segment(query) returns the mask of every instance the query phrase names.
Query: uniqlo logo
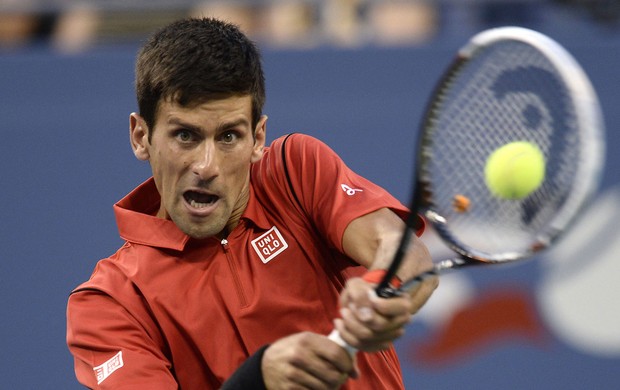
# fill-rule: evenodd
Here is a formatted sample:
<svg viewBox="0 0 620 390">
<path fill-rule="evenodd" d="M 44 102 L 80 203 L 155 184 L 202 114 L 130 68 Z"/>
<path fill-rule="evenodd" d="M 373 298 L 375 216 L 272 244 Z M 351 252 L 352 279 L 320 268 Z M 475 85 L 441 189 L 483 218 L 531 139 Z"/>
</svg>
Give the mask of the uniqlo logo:
<svg viewBox="0 0 620 390">
<path fill-rule="evenodd" d="M 268 231 L 251 242 L 254 249 L 261 259 L 263 263 L 267 263 L 288 248 L 288 245 L 275 225 Z"/>
<path fill-rule="evenodd" d="M 97 382 L 99 384 L 109 377 L 113 372 L 120 368 L 124 365 L 122 357 L 122 351 L 120 351 L 107 361 L 102 364 L 98 366 L 93 368 L 96 376 Z"/>
</svg>

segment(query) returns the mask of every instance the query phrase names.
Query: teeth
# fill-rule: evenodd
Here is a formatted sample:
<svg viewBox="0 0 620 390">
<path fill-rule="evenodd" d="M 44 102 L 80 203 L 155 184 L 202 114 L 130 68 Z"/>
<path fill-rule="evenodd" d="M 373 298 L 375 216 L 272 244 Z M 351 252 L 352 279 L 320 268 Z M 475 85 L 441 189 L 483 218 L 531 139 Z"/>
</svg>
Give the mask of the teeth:
<svg viewBox="0 0 620 390">
<path fill-rule="evenodd" d="M 210 204 L 208 203 L 204 203 L 198 202 L 192 199 L 190 201 L 190 205 L 195 208 L 203 208 L 208 206 Z"/>
<path fill-rule="evenodd" d="M 183 195 L 187 203 L 193 208 L 198 209 L 206 208 L 214 204 L 218 200 L 218 196 L 207 194 L 203 194 L 196 192 L 189 191 Z"/>
</svg>

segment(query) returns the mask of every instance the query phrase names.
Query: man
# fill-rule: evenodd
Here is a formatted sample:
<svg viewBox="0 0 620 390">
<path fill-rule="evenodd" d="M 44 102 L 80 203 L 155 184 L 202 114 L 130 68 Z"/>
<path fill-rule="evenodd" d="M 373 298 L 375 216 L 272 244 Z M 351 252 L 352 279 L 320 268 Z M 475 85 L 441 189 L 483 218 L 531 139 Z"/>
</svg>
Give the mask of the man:
<svg viewBox="0 0 620 390">
<path fill-rule="evenodd" d="M 349 170 L 333 151 L 315 139 L 298 133 L 280 138 L 265 147 L 267 118 L 261 114 L 265 98 L 263 74 L 258 50 L 234 25 L 207 18 L 180 20 L 158 31 L 139 52 L 136 67 L 136 84 L 139 112 L 130 114 L 130 140 L 136 158 L 150 163 L 153 176 L 114 206 L 119 232 L 126 243 L 112 256 L 99 262 L 90 280 L 73 291 L 68 301 L 68 345 L 75 359 L 75 370 L 79 381 L 89 388 L 114 389 L 214 389 L 218 388 L 319 389 L 396 389 L 403 387 L 398 360 L 390 343 L 402 334 L 404 326 L 429 297 L 437 282 L 432 279 L 408 296 L 382 300 L 370 294 L 394 252 L 404 225 L 401 219 L 408 211 L 385 191 Z M 425 248 L 416 238 L 398 277 L 405 278 L 429 267 L 431 261 Z M 363 351 L 354 358 L 325 336 L 335 327 L 348 344 Z"/>
</svg>

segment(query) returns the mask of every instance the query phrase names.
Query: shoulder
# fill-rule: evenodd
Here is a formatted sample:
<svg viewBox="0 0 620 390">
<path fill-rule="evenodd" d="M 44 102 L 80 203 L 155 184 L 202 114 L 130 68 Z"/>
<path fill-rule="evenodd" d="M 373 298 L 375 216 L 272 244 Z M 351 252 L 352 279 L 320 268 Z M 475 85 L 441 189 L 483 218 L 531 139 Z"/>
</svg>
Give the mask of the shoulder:
<svg viewBox="0 0 620 390">
<path fill-rule="evenodd" d="M 89 317 L 103 318 L 119 311 L 123 313 L 114 316 L 138 318 L 142 321 L 151 322 L 151 313 L 148 305 L 150 286 L 144 283 L 145 278 L 139 274 L 158 272 L 147 267 L 148 259 L 143 262 L 138 261 L 142 254 L 141 249 L 150 249 L 139 245 L 126 244 L 112 256 L 98 261 L 96 266 L 89 280 L 76 287 L 70 294 L 67 305 L 67 312 L 71 314 L 72 322 L 72 327 L 79 327 L 77 322 Z"/>
<path fill-rule="evenodd" d="M 284 178 L 289 178 L 292 173 L 296 171 L 305 172 L 311 172 L 316 166 L 322 162 L 332 163 L 334 159 L 338 159 L 335 153 L 330 147 L 320 140 L 312 136 L 300 133 L 292 133 L 277 138 L 267 147 L 261 160 L 253 165 L 252 170 L 252 176 L 254 180 L 280 181 Z"/>
<path fill-rule="evenodd" d="M 333 149 L 321 140 L 312 136 L 301 133 L 292 133 L 287 135 L 280 137 L 273 141 L 269 149 L 266 160 L 272 164 L 277 160 L 277 165 L 284 170 L 287 174 L 291 174 L 296 171 L 307 174 L 317 170 L 334 167 L 342 162 L 340 158 Z"/>
<path fill-rule="evenodd" d="M 313 180 L 317 172 L 335 171 L 344 165 L 339 156 L 324 142 L 312 136 L 301 133 L 292 133 L 277 138 L 266 149 L 262 159 L 252 167 L 252 179 L 254 185 L 265 185 L 290 186 L 299 180 L 305 183 Z"/>
<path fill-rule="evenodd" d="M 285 148 L 294 152 L 296 152 L 307 151 L 306 152 L 319 150 L 333 152 L 331 148 L 323 141 L 310 135 L 301 133 L 293 133 L 283 136 L 275 140 L 273 144 L 275 146 L 277 145 L 280 149 Z"/>
<path fill-rule="evenodd" d="M 320 150 L 333 152 L 327 144 L 319 139 L 307 134 L 301 133 L 292 133 L 276 138 L 270 145 L 268 149 L 272 156 L 274 152 L 281 157 L 286 156 L 298 156 L 302 152 L 306 152 Z M 286 155 L 281 154 L 286 152 Z"/>
<path fill-rule="evenodd" d="M 135 251 L 140 249 L 129 243 L 125 243 L 118 251 L 111 256 L 98 261 L 89 279 L 74 289 L 72 294 L 84 290 L 93 290 L 100 291 L 108 295 L 113 295 L 127 285 L 131 283 L 131 275 L 136 274 L 139 267 L 138 257 L 140 257 Z"/>
</svg>

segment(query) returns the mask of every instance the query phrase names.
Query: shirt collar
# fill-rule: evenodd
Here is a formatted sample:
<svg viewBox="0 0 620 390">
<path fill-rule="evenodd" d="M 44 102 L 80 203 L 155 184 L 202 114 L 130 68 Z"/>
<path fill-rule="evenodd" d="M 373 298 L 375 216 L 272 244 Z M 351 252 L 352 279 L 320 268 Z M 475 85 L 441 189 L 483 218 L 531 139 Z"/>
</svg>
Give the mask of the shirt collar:
<svg viewBox="0 0 620 390">
<path fill-rule="evenodd" d="M 121 238 L 130 242 L 149 246 L 182 251 L 190 237 L 181 231 L 173 221 L 155 217 L 160 207 L 160 197 L 153 179 L 151 177 L 114 205 L 114 210 L 117 224 Z"/>
<path fill-rule="evenodd" d="M 250 184 L 250 194 L 247 206 L 240 219 L 248 220 L 252 222 L 258 227 L 262 229 L 266 230 L 272 227 L 272 225 L 266 215 L 265 211 L 263 207 L 257 198 L 254 187 L 254 183 L 251 179 Z"/>
<path fill-rule="evenodd" d="M 121 238 L 129 242 L 154 247 L 182 251 L 191 238 L 180 230 L 173 221 L 160 218 L 156 216 L 160 206 L 161 199 L 153 178 L 149 179 L 140 185 L 113 206 L 119 233 Z M 252 221 L 258 228 L 267 229 L 271 226 L 263 208 L 256 198 L 254 190 L 251 184 L 250 189 L 250 195 L 246 209 L 240 219 Z"/>
</svg>

